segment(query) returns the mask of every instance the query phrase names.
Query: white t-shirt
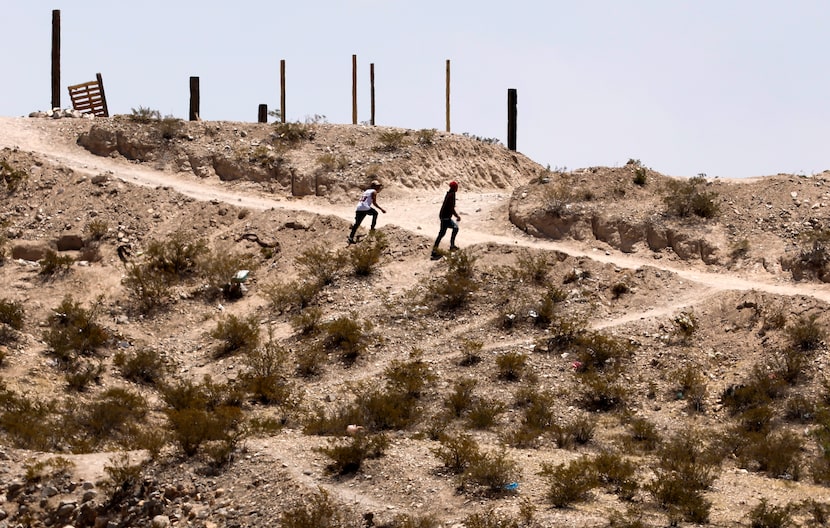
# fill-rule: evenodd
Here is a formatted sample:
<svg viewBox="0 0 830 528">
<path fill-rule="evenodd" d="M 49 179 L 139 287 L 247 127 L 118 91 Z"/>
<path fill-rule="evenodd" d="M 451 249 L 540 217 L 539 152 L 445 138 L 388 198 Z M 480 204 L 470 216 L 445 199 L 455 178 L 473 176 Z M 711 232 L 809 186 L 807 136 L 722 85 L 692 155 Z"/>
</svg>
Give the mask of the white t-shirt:
<svg viewBox="0 0 830 528">
<path fill-rule="evenodd" d="M 375 189 L 368 189 L 364 191 L 358 203 L 357 208 L 358 211 L 366 211 L 370 209 L 373 203 L 373 198 L 376 191 Z"/>
</svg>

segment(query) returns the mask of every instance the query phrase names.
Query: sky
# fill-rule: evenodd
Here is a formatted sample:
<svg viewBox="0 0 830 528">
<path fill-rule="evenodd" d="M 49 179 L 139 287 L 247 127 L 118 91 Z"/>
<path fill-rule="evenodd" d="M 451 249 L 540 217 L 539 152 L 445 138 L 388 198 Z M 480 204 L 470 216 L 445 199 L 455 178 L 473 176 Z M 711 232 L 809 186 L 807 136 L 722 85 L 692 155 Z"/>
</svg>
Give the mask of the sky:
<svg viewBox="0 0 830 528">
<path fill-rule="evenodd" d="M 450 61 L 450 131 L 507 142 L 508 89 L 517 90 L 517 150 L 543 166 L 564 171 L 593 166 L 621 166 L 633 159 L 665 175 L 740 178 L 785 173 L 812 175 L 830 168 L 830 30 L 830 2 L 819 0 L 437 0 L 167 1 L 120 2 L 109 0 L 2 0 L 0 116 L 21 116 L 51 107 L 52 11 L 60 10 L 62 108 L 72 107 L 65 87 L 103 78 L 110 114 L 128 114 L 141 107 L 159 111 L 163 115 L 188 119 L 190 76 L 199 77 L 201 119 L 256 122 L 260 103 L 272 110 L 280 108 L 280 61 L 285 61 L 286 120 L 296 122 L 317 118 L 348 125 L 352 122 L 352 56 L 357 56 L 358 123 L 370 122 L 370 64 L 375 66 L 375 124 L 416 129 L 446 129 L 446 62 Z"/>
</svg>

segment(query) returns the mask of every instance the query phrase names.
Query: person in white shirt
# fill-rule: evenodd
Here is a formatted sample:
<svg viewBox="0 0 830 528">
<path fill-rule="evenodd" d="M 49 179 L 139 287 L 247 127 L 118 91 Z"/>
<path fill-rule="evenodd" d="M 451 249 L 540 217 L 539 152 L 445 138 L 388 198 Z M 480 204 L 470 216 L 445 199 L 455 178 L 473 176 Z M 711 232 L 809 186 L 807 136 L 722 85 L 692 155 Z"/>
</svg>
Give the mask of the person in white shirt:
<svg viewBox="0 0 830 528">
<path fill-rule="evenodd" d="M 351 245 L 356 242 L 355 235 L 364 218 L 368 215 L 372 217 L 370 230 L 374 231 L 376 226 L 378 214 L 376 208 L 385 214 L 387 212 L 377 203 L 377 196 L 383 185 L 376 180 L 371 183 L 370 187 L 363 192 L 357 205 L 355 216 L 355 222 L 352 226 L 348 241 Z"/>
</svg>

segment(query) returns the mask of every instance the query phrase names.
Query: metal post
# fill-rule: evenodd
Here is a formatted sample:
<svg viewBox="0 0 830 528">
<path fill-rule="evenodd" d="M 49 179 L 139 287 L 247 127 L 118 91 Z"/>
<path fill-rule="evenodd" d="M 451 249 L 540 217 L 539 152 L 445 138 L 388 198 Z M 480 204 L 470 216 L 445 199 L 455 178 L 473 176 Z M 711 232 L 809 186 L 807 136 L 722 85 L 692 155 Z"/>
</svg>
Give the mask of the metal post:
<svg viewBox="0 0 830 528">
<path fill-rule="evenodd" d="M 450 119 L 450 61 L 448 58 L 446 61 L 446 132 L 451 132 Z"/>
</svg>

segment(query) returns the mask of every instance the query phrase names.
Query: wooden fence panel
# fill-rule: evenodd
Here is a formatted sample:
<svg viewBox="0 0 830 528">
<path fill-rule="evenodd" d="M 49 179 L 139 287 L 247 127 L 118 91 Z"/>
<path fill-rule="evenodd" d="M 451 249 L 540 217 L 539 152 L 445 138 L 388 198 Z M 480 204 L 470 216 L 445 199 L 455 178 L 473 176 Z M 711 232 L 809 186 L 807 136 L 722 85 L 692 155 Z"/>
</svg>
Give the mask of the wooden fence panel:
<svg viewBox="0 0 830 528">
<path fill-rule="evenodd" d="M 90 113 L 99 117 L 109 117 L 103 85 L 100 75 L 98 75 L 98 80 L 67 87 L 72 101 L 73 108 L 83 113 Z"/>
</svg>

